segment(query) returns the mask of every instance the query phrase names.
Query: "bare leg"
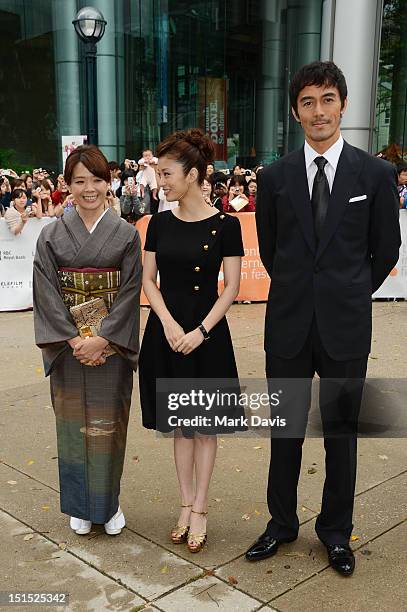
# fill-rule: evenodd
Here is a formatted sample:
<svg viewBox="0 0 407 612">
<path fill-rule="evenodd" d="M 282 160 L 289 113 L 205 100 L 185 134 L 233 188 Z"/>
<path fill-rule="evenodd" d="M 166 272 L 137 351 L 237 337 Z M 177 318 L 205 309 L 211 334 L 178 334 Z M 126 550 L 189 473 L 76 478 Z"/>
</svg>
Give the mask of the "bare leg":
<svg viewBox="0 0 407 612">
<path fill-rule="evenodd" d="M 196 512 L 206 512 L 208 504 L 208 492 L 215 461 L 217 448 L 217 440 L 216 436 L 204 436 L 196 435 L 194 439 L 194 454 L 196 481 L 196 490 L 193 508 Z M 191 515 L 191 522 L 190 533 L 197 534 L 206 532 L 206 516 L 193 513 Z"/>
<path fill-rule="evenodd" d="M 180 490 L 181 502 L 183 506 L 192 504 L 194 499 L 193 480 L 194 456 L 194 438 L 184 438 L 180 432 L 176 432 L 174 436 L 174 455 L 175 463 Z M 181 508 L 180 516 L 178 521 L 178 525 L 189 525 L 191 508 Z"/>
</svg>

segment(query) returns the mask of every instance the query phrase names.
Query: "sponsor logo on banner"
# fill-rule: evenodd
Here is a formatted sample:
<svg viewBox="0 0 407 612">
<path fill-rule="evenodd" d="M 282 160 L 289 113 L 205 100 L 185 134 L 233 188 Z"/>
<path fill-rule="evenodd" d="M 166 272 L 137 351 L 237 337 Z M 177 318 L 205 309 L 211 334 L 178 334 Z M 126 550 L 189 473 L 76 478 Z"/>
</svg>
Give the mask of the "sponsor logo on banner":
<svg viewBox="0 0 407 612">
<path fill-rule="evenodd" d="M 56 220 L 42 217 L 42 219 L 29 219 L 25 225 L 23 232 L 16 236 L 10 232 L 4 219 L 0 219 L 0 311 L 23 310 L 32 307 L 32 280 L 33 262 L 37 239 L 43 227 L 47 224 Z"/>
</svg>

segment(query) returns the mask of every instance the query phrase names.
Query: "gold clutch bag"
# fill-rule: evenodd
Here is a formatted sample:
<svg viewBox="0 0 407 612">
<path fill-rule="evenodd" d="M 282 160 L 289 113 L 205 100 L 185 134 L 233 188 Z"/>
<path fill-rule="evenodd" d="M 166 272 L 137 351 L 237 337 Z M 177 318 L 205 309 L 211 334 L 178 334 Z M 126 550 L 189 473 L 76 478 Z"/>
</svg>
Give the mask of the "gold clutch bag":
<svg viewBox="0 0 407 612">
<path fill-rule="evenodd" d="M 100 329 L 103 319 L 109 314 L 105 303 L 102 298 L 95 298 L 72 307 L 71 306 L 70 311 L 81 338 L 92 337 L 100 335 Z M 106 348 L 105 353 L 106 357 L 115 354 L 114 350 L 109 344 Z"/>
</svg>

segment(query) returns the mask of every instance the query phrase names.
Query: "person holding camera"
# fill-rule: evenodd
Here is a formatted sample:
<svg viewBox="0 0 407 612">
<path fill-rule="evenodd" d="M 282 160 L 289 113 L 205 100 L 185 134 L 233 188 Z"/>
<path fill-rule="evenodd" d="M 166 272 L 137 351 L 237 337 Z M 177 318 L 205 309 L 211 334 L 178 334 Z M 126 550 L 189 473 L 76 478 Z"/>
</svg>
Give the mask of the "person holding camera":
<svg viewBox="0 0 407 612">
<path fill-rule="evenodd" d="M 246 194 L 247 185 L 244 177 L 239 175 L 233 175 L 229 184 L 229 190 L 228 195 L 223 197 L 223 211 L 228 213 L 255 212 L 255 203 L 249 201 L 249 198 Z"/>
<path fill-rule="evenodd" d="M 10 207 L 6 211 L 4 217 L 9 231 L 15 235 L 21 234 L 24 228 L 26 223 L 30 217 L 34 217 L 41 218 L 41 211 L 35 203 L 30 206 L 27 206 L 27 196 L 25 190 L 18 188 L 12 191 Z"/>
<path fill-rule="evenodd" d="M 51 200 L 54 205 L 62 204 L 66 197 L 69 192 L 69 189 L 65 182 L 64 178 L 61 173 L 57 178 L 57 186 L 55 190 L 51 194 Z"/>
<path fill-rule="evenodd" d="M 133 221 L 133 211 L 135 208 L 138 200 L 136 179 L 132 170 L 130 170 L 122 173 L 122 186 L 117 191 L 117 195 L 119 196 L 121 215 L 126 221 L 131 222 Z"/>
<path fill-rule="evenodd" d="M 227 195 L 228 192 L 226 175 L 222 172 L 216 172 L 208 177 L 213 186 L 212 198 L 213 200 L 212 204 L 216 208 L 221 212 L 223 212 L 223 197 Z"/>
<path fill-rule="evenodd" d="M 55 217 L 62 217 L 64 210 L 61 204 L 54 204 L 52 200 L 51 189 L 48 181 L 44 178 L 39 184 L 32 192 L 32 198 L 44 216 Z"/>
</svg>

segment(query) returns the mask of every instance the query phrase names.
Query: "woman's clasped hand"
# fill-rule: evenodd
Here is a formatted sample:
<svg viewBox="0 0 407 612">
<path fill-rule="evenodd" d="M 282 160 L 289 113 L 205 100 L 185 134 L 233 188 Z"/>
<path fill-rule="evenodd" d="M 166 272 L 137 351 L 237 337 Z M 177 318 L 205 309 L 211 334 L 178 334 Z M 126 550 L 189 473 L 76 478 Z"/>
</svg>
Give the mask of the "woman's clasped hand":
<svg viewBox="0 0 407 612">
<path fill-rule="evenodd" d="M 182 327 L 173 319 L 169 319 L 163 322 L 163 328 L 165 336 L 171 348 L 174 352 L 178 352 L 187 355 L 197 348 L 202 343 L 204 339 L 201 331 L 197 328 L 187 333 L 185 333 Z"/>
<path fill-rule="evenodd" d="M 96 366 L 103 365 L 106 361 L 106 349 L 108 345 L 108 341 L 98 335 L 94 337 L 90 337 L 82 338 L 81 337 L 73 338 L 69 343 L 73 351 L 73 356 L 80 361 L 81 364 L 91 366 Z"/>
</svg>

